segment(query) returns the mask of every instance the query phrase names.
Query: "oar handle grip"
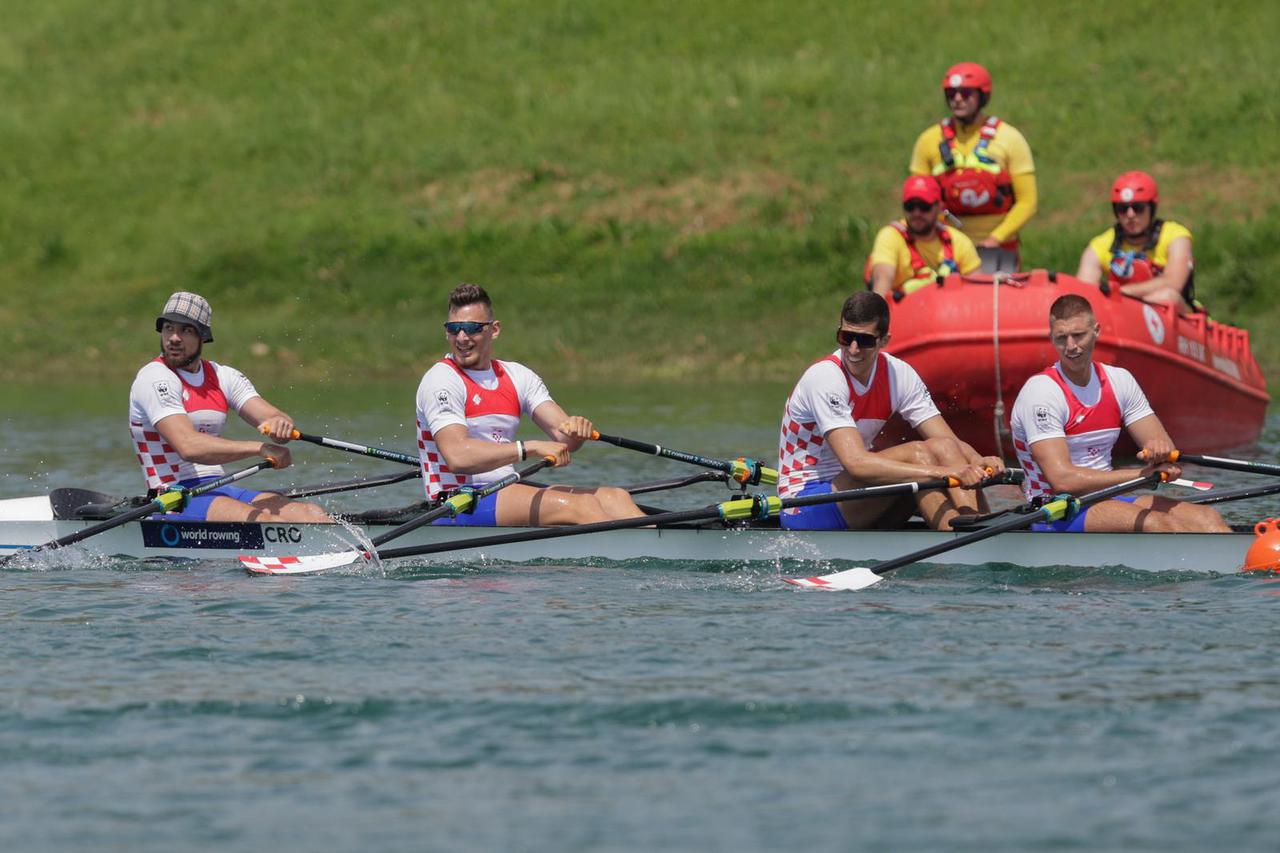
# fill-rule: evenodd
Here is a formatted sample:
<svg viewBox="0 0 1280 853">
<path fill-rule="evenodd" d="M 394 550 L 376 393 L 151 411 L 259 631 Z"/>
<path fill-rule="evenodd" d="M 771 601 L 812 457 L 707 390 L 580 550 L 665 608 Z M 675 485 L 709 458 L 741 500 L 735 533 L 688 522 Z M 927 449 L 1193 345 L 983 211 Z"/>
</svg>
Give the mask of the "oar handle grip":
<svg viewBox="0 0 1280 853">
<path fill-rule="evenodd" d="M 1165 461 L 1172 463 L 1177 462 L 1181 455 L 1181 451 L 1175 449 L 1169 453 Z M 1148 453 L 1144 450 L 1140 450 L 1137 455 L 1138 458 L 1143 461 L 1148 461 Z"/>
<path fill-rule="evenodd" d="M 289 437 L 290 440 L 300 440 L 308 438 L 300 431 L 295 428 L 291 430 Z M 270 428 L 265 423 L 258 426 L 258 432 L 264 435 L 268 435 L 270 432 Z"/>
</svg>

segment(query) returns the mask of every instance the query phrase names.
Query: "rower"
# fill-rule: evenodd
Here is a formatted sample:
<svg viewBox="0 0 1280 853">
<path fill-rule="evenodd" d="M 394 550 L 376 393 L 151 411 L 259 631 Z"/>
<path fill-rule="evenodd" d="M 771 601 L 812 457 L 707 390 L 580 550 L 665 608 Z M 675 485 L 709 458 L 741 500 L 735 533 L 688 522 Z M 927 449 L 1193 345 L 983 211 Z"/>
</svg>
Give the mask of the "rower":
<svg viewBox="0 0 1280 853">
<path fill-rule="evenodd" d="M 1171 305 L 1182 315 L 1193 313 L 1197 304 L 1194 294 L 1191 232 L 1182 224 L 1156 218 L 1159 195 L 1157 182 L 1146 172 L 1135 171 L 1122 174 L 1114 182 L 1111 193 L 1114 226 L 1091 240 L 1082 254 L 1076 278 L 1098 286 L 1105 278 L 1109 286 L 1119 288 L 1121 293 L 1150 303 Z"/>
<path fill-rule="evenodd" d="M 958 272 L 968 274 L 980 269 L 981 263 L 972 241 L 962 232 L 938 221 L 942 212 L 941 189 L 933 177 L 911 176 L 905 180 L 902 189 L 903 217 L 880 229 L 867 262 L 864 276 L 867 286 L 884 297 L 900 298 L 930 284 L 934 284 L 947 274 Z"/>
<path fill-rule="evenodd" d="M 1033 157 L 1024 136 L 1013 126 L 983 112 L 992 94 L 992 77 L 982 65 L 964 61 L 949 68 L 942 78 L 942 90 L 951 115 L 922 132 L 914 145 L 909 168 L 911 175 L 934 176 L 941 183 L 945 208 L 961 220 L 964 233 L 981 249 L 1000 250 L 1013 254 L 1013 269 L 1018 268 L 1019 232 L 1037 211 L 1037 192 Z"/>
<path fill-rule="evenodd" d="M 1173 480 L 1181 474 L 1180 466 L 1169 461 L 1175 446 L 1129 370 L 1092 361 L 1100 329 L 1088 299 L 1075 294 L 1065 294 L 1052 303 L 1049 314 L 1050 339 L 1060 358 L 1055 364 L 1028 379 L 1016 399 L 1011 418 L 1014 449 L 1025 472 L 1024 489 L 1029 500 L 1040 500 L 1058 493 L 1083 494 L 1161 471 Z M 1118 497 L 1093 505 L 1071 519 L 1032 526 L 1034 530 L 1105 532 L 1148 531 L 1173 532 L 1231 532 L 1215 509 L 1155 495 Z M 1148 462 L 1143 467 L 1116 469 L 1112 467 L 1112 451 L 1122 429 L 1126 429 Z"/>
<path fill-rule="evenodd" d="M 786 402 L 780 437 L 778 494 L 786 498 L 875 485 L 948 478 L 957 479 L 962 487 L 891 498 L 784 509 L 781 524 L 788 529 L 861 529 L 899 526 L 916 510 L 932 528 L 947 529 L 958 514 L 970 515 L 987 509 L 974 487 L 989 474 L 1003 471 L 1003 463 L 998 457 L 981 457 L 970 445 L 959 440 L 939 412 L 921 378 L 907 363 L 882 351 L 889 341 L 889 308 L 882 295 L 860 290 L 844 301 L 836 336 L 839 348 L 807 368 Z M 898 413 L 923 439 L 879 448 L 874 442 L 887 421 Z"/>
<path fill-rule="evenodd" d="M 130 390 L 129 416 L 132 438 L 150 496 L 172 488 L 189 488 L 224 476 L 222 464 L 253 457 L 270 460 L 277 469 L 291 464 L 290 450 L 280 444 L 257 440 L 222 439 L 229 409 L 276 442 L 289 442 L 294 428 L 293 419 L 263 398 L 244 374 L 234 368 L 202 358 L 202 345 L 213 342 L 210 304 L 201 296 L 186 291 L 172 294 L 154 325 L 160 336 L 161 354 L 139 370 Z M 233 522 L 326 522 L 330 518 L 318 504 L 290 500 L 276 493 L 254 491 L 231 485 L 214 489 L 190 500 L 183 510 L 163 516 L 167 519 Z"/>
<path fill-rule="evenodd" d="M 569 416 L 551 397 L 543 381 L 523 364 L 492 358 L 493 343 L 501 334 L 501 322 L 495 318 L 489 295 L 478 285 L 463 283 L 449 293 L 447 318 L 443 328 L 450 352 L 426 371 L 417 390 L 416 404 L 419 452 L 427 498 L 437 501 L 462 488 L 477 488 L 505 477 L 521 460 L 554 457 L 557 468 L 569 464 L 571 454 L 595 433 L 593 423 L 583 416 Z M 476 526 L 509 526 L 578 524 L 644 515 L 624 489 L 609 487 L 590 488 L 559 486 L 540 488 L 517 482 L 480 499 L 473 510 L 433 523 Z M 514 437 L 522 415 L 528 415 L 551 439 L 520 441 Z"/>
</svg>

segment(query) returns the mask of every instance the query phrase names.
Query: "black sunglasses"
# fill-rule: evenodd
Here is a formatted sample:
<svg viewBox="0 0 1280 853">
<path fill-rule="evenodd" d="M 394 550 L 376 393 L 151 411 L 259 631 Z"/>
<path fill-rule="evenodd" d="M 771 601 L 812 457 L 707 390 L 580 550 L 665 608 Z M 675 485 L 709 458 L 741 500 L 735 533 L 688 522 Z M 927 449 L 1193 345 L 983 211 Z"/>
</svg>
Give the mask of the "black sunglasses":
<svg viewBox="0 0 1280 853">
<path fill-rule="evenodd" d="M 966 99 L 977 96 L 980 90 L 972 87 L 961 87 L 957 88 L 945 88 L 944 93 L 947 100 L 951 100 L 958 95 Z"/>
<path fill-rule="evenodd" d="M 880 336 L 869 333 L 858 332 L 842 329 L 836 330 L 836 340 L 842 346 L 848 347 L 855 342 L 859 349 L 865 350 L 875 348 L 878 344 L 880 340 Z"/>
<path fill-rule="evenodd" d="M 1121 202 L 1112 204 L 1113 211 L 1116 216 L 1122 215 L 1127 210 L 1132 209 L 1134 213 L 1140 215 L 1145 213 L 1149 208 L 1149 202 L 1139 201 L 1134 202 Z"/>
<path fill-rule="evenodd" d="M 447 335 L 454 336 L 460 333 L 464 332 L 469 336 L 474 336 L 478 334 L 495 321 L 475 322 L 477 321 L 452 321 L 443 323 Z"/>
<path fill-rule="evenodd" d="M 918 200 L 913 199 L 903 203 L 903 210 L 909 212 L 926 212 L 932 209 L 933 204 Z"/>
</svg>

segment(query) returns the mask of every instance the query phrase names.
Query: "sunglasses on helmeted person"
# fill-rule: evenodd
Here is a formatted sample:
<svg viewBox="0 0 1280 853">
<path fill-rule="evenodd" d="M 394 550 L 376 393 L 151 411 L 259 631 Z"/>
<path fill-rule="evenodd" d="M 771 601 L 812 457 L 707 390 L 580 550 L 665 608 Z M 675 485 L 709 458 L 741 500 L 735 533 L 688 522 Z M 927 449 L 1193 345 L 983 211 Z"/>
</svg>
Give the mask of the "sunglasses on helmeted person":
<svg viewBox="0 0 1280 853">
<path fill-rule="evenodd" d="M 926 212 L 933 208 L 933 204 L 917 199 L 912 199 L 903 203 L 903 210 L 906 212 Z"/>
<path fill-rule="evenodd" d="M 880 341 L 880 337 L 874 334 L 854 331 L 839 328 L 836 332 L 836 340 L 842 346 L 848 347 L 852 344 L 856 343 L 859 349 L 870 349 L 876 347 Z"/>
<path fill-rule="evenodd" d="M 486 321 L 482 322 L 472 321 L 451 321 L 443 324 L 446 333 L 452 337 L 464 332 L 469 336 L 473 336 L 478 334 L 495 321 Z"/>
<path fill-rule="evenodd" d="M 956 88 L 945 88 L 944 93 L 947 100 L 953 100 L 957 95 L 966 99 L 978 96 L 980 89 L 972 87 L 960 87 Z"/>
<path fill-rule="evenodd" d="M 1120 216 L 1127 210 L 1131 209 L 1136 214 L 1141 215 L 1145 213 L 1150 206 L 1148 202 L 1142 201 L 1136 201 L 1132 202 L 1116 202 L 1112 204 L 1113 212 L 1116 216 Z"/>
</svg>

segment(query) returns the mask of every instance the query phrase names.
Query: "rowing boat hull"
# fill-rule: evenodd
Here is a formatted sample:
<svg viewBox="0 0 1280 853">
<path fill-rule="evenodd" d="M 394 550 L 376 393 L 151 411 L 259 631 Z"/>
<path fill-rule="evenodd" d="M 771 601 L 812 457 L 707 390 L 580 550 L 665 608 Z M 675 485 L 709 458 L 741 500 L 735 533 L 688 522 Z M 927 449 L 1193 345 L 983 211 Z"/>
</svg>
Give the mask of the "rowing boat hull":
<svg viewBox="0 0 1280 853">
<path fill-rule="evenodd" d="M 981 452 L 1013 457 L 1008 422 L 1016 396 L 1027 379 L 1058 359 L 1048 339 L 1048 309 L 1057 297 L 1070 292 L 1090 300 L 1102 329 L 1096 351 L 1097 360 L 1131 370 L 1178 447 L 1188 453 L 1216 452 L 1253 443 L 1260 435 L 1269 399 L 1264 378 L 1250 350 L 1249 331 L 1209 320 L 1203 313 L 1181 318 L 1171 307 L 1149 305 L 1112 289 L 1107 293 L 1067 275 L 1038 270 L 1004 279 L 998 287 L 990 275 L 950 276 L 940 286 L 924 288 L 892 305 L 890 352 L 906 360 L 918 371 L 953 430 Z M 885 442 L 914 437 L 898 425 L 885 436 Z M 1124 438 L 1117 452 L 1130 454 L 1135 450 Z"/>
<path fill-rule="evenodd" d="M 470 549 L 464 548 L 412 560 L 416 563 L 450 564 L 488 562 L 637 560 L 704 561 L 739 563 L 793 561 L 879 562 L 956 538 L 962 534 L 924 530 L 847 532 L 817 531 L 792 532 L 771 528 L 675 527 L 616 531 Z M 1011 532 L 949 552 L 941 562 L 964 565 L 1005 564 L 1034 567 L 1066 565 L 1088 567 L 1119 565 L 1145 571 L 1184 570 L 1224 573 L 1237 572 L 1252 538 L 1251 534 L 1067 534 Z M 74 545 L 67 553 L 152 560 L 233 560 L 239 556 L 280 557 L 332 553 L 360 547 L 350 529 L 334 524 L 276 524 L 157 521 L 132 522 Z M 0 555 L 11 555 L 96 523 L 89 521 L 14 518 L 11 513 L 0 522 Z M 395 547 L 462 542 L 472 537 L 521 532 L 520 528 L 487 529 L 427 526 L 395 540 Z M 366 525 L 356 529 L 369 538 L 387 530 L 389 526 Z M 32 558 L 59 562 L 56 551 Z"/>
</svg>

